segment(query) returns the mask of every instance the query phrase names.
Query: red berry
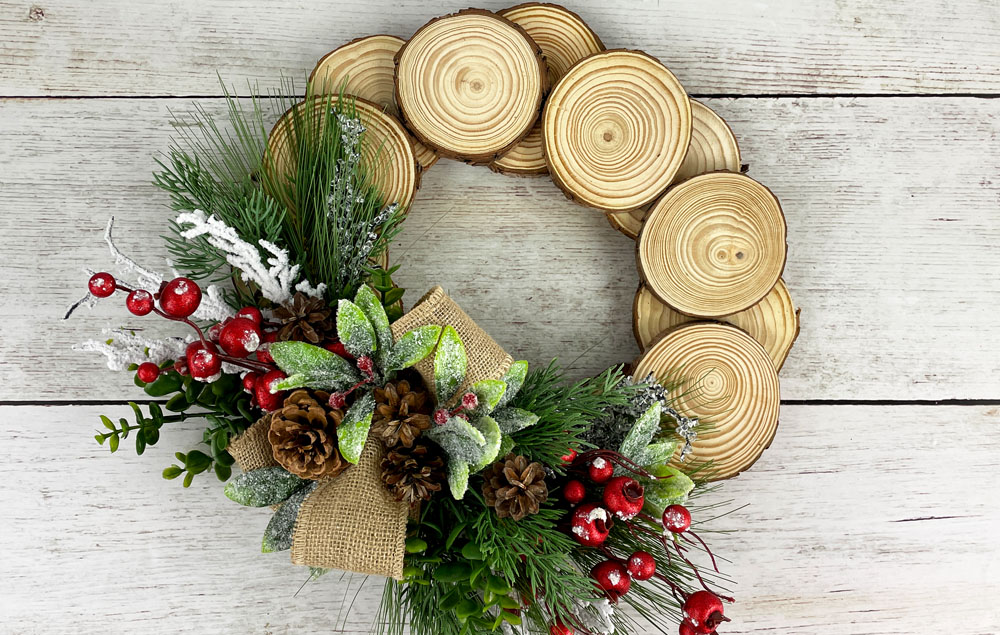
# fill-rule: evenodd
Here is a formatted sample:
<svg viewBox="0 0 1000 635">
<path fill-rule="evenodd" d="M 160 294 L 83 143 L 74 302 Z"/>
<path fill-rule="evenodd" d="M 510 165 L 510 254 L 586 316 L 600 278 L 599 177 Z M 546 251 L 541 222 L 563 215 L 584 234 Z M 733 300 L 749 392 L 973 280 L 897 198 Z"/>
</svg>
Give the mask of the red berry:
<svg viewBox="0 0 1000 635">
<path fill-rule="evenodd" d="M 261 331 L 250 319 L 237 317 L 227 322 L 220 332 L 219 344 L 223 351 L 234 357 L 245 358 L 258 349 L 261 343 Z"/>
<path fill-rule="evenodd" d="M 104 272 L 94 274 L 89 280 L 88 285 L 89 292 L 93 295 L 99 298 L 105 298 L 110 296 L 117 290 L 117 284 L 115 279 L 110 273 Z"/>
<path fill-rule="evenodd" d="M 550 626 L 550 635 L 573 635 L 575 631 L 571 628 L 561 623 L 558 623 Z"/>
<path fill-rule="evenodd" d="M 329 406 L 334 409 L 343 409 L 346 405 L 346 395 L 341 392 L 335 392 L 330 394 L 328 401 Z"/>
<path fill-rule="evenodd" d="M 663 527 L 673 533 L 683 533 L 689 529 L 691 524 L 691 513 L 683 506 L 674 504 L 665 508 L 662 517 Z"/>
<path fill-rule="evenodd" d="M 266 411 L 274 410 L 282 406 L 285 395 L 285 391 L 274 391 L 274 385 L 287 377 L 284 373 L 279 370 L 272 370 L 265 374 L 256 382 L 255 389 L 255 397 L 260 408 Z"/>
<path fill-rule="evenodd" d="M 613 477 L 614 469 L 613 463 L 601 457 L 594 458 L 588 467 L 588 474 L 590 478 L 594 483 L 601 484 L 605 483 Z"/>
<path fill-rule="evenodd" d="M 206 338 L 213 342 L 219 342 L 221 331 L 230 320 L 231 318 L 223 322 L 219 322 L 209 327 L 205 333 Z"/>
<path fill-rule="evenodd" d="M 151 293 L 143 289 L 137 289 L 130 292 L 126 299 L 126 308 L 133 314 L 139 316 L 144 316 L 152 312 L 154 305 L 153 297 Z"/>
<path fill-rule="evenodd" d="M 603 495 L 603 500 L 607 509 L 624 520 L 628 520 L 636 516 L 642 509 L 644 501 L 644 488 L 639 482 L 632 478 L 624 476 L 611 478 L 605 487 Z"/>
<path fill-rule="evenodd" d="M 591 576 L 605 592 L 609 600 L 616 602 L 618 598 L 628 592 L 631 584 L 631 580 L 625 567 L 619 563 L 614 561 L 609 560 L 600 563 L 591 569 Z"/>
<path fill-rule="evenodd" d="M 149 362 L 144 362 L 138 366 L 136 374 L 139 380 L 147 384 L 155 381 L 160 376 L 160 368 L 155 363 Z"/>
<path fill-rule="evenodd" d="M 202 295 L 201 289 L 193 280 L 183 277 L 178 277 L 165 284 L 161 289 L 159 296 L 160 307 L 167 315 L 177 318 L 187 318 L 195 312 L 201 303 Z"/>
<path fill-rule="evenodd" d="M 461 403 L 463 408 L 469 410 L 475 409 L 478 405 L 478 399 L 477 395 L 471 392 L 468 392 L 463 395 Z"/>
<path fill-rule="evenodd" d="M 370 378 L 373 374 L 374 370 L 374 363 L 371 357 L 366 355 L 363 355 L 357 359 L 357 367 L 364 375 Z"/>
<path fill-rule="evenodd" d="M 261 312 L 257 307 L 251 306 L 247 306 L 238 311 L 235 316 L 237 318 L 244 318 L 249 320 L 259 327 L 260 327 L 263 321 L 263 317 Z"/>
<path fill-rule="evenodd" d="M 567 481 L 563 487 L 563 498 L 572 505 L 580 504 L 586 496 L 586 489 L 583 483 L 575 479 Z"/>
<path fill-rule="evenodd" d="M 346 348 L 341 341 L 338 340 L 325 346 L 326 349 L 349 361 L 353 362 L 355 358 L 347 352 Z"/>
<path fill-rule="evenodd" d="M 679 635 L 699 635 L 698 631 L 688 622 L 680 622 L 679 629 Z"/>
<path fill-rule="evenodd" d="M 561 456 L 560 458 L 563 464 L 568 464 L 572 463 L 575 459 L 577 455 L 577 451 L 573 448 L 569 448 L 566 454 Z"/>
<path fill-rule="evenodd" d="M 190 371 L 191 376 L 195 379 L 208 382 L 214 381 L 220 375 L 222 361 L 215 346 L 210 343 L 205 344 L 198 340 L 188 345 L 186 352 L 187 367 Z"/>
<path fill-rule="evenodd" d="M 189 369 L 186 362 L 186 359 L 175 360 L 173 368 L 178 374 L 186 376 L 190 374 Z"/>
<path fill-rule="evenodd" d="M 721 600 L 713 593 L 706 591 L 698 591 L 688 596 L 683 605 L 682 610 L 685 622 L 690 623 L 696 633 L 705 635 L 713 633 L 718 625 L 730 620 L 724 616 L 724 608 Z"/>
<path fill-rule="evenodd" d="M 574 511 L 571 518 L 571 532 L 573 536 L 581 545 L 589 547 L 597 547 L 603 544 L 607 538 L 613 523 L 610 514 L 603 508 L 593 503 L 586 503 L 578 506 Z"/>
<path fill-rule="evenodd" d="M 260 376 L 257 372 L 252 371 L 245 374 L 242 378 L 242 385 L 245 392 L 253 394 L 257 382 Z"/>
<path fill-rule="evenodd" d="M 652 578 L 655 573 L 656 567 L 656 563 L 654 557 L 646 551 L 637 551 L 630 556 L 627 562 L 627 568 L 629 573 L 633 579 L 643 581 Z"/>
<path fill-rule="evenodd" d="M 277 332 L 271 331 L 273 332 L 266 332 L 262 334 L 262 342 L 260 346 L 256 351 L 256 356 L 259 361 L 270 364 L 275 362 L 268 351 L 269 346 L 268 345 L 277 341 L 278 337 Z"/>
<path fill-rule="evenodd" d="M 448 421 L 450 417 L 449 413 L 446 409 L 442 408 L 434 412 L 434 417 L 433 415 L 434 422 L 438 425 L 445 425 Z"/>
</svg>

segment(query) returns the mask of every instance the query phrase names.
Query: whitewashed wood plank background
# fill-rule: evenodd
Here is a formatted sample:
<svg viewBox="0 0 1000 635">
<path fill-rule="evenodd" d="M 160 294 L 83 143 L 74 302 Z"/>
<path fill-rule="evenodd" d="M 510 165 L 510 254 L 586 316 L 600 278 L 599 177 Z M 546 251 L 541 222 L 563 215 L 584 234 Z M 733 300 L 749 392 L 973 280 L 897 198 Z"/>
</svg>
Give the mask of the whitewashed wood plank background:
<svg viewBox="0 0 1000 635">
<path fill-rule="evenodd" d="M 1000 165 L 996 150 L 1000 121 L 1000 4 L 989 1 L 666 2 L 574 2 L 608 45 L 643 48 L 660 58 L 733 125 L 752 175 L 776 190 L 788 215 L 790 252 L 786 279 L 803 314 L 803 332 L 781 376 L 785 406 L 777 440 L 759 463 L 714 496 L 751 505 L 715 525 L 741 532 L 717 538 L 740 599 L 726 633 L 1000 633 L 1000 559 L 997 554 L 1000 381 Z M 119 323 L 123 313 L 106 306 L 65 323 L 58 318 L 86 280 L 79 267 L 106 262 L 101 232 L 109 214 L 118 216 L 122 245 L 157 265 L 164 253 L 156 238 L 169 214 L 165 198 L 149 184 L 154 152 L 163 150 L 172 131 L 166 110 L 185 111 L 195 98 L 210 109 L 221 109 L 216 71 L 241 88 L 251 78 L 270 88 L 281 74 L 301 80 L 321 54 L 358 35 L 387 31 L 406 37 L 429 17 L 467 6 L 453 2 L 344 2 L 36 0 L 0 3 L 0 230 L 8 246 L 0 267 L 0 454 L 0 532 L 7 549 L 0 558 L 0 633 L 279 633 L 365 631 L 377 603 L 379 583 L 367 581 L 347 621 L 338 608 L 361 584 L 327 579 L 293 596 L 303 577 L 285 558 L 253 556 L 267 515 L 229 505 L 209 478 L 187 490 L 158 477 L 174 450 L 197 442 L 195 426 L 180 426 L 144 457 L 108 456 L 90 437 L 98 413 L 121 413 L 121 400 L 138 396 L 127 378 L 108 373 L 97 360 L 68 351 L 69 345 Z M 537 363 L 558 355 L 577 377 L 634 356 L 629 307 L 636 280 L 631 241 L 610 230 L 599 213 L 568 204 L 547 180 L 504 178 L 482 169 L 443 161 L 426 174 L 417 203 L 394 252 L 412 299 L 433 283 L 443 283 L 510 351 Z"/>
</svg>

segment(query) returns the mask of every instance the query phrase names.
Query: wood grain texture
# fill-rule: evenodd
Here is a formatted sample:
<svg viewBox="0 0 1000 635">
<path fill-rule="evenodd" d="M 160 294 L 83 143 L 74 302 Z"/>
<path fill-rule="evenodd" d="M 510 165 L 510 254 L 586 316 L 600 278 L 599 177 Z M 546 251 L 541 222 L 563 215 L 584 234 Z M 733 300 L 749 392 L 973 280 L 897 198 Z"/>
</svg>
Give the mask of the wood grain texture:
<svg viewBox="0 0 1000 635">
<path fill-rule="evenodd" d="M 1000 591 L 999 561 L 992 536 L 1000 520 L 994 494 L 1000 485 L 1000 411 L 985 407 L 823 407 L 785 406 L 778 440 L 751 470 L 725 484 L 708 502 L 737 501 L 748 506 L 708 526 L 713 529 L 739 529 L 734 535 L 706 534 L 717 553 L 735 561 L 724 569 L 739 582 L 726 634 L 789 632 L 797 635 L 906 634 L 954 631 L 954 613 L 941 607 L 960 607 L 966 634 L 1000 631 L 1000 614 L 992 600 Z M 134 633 L 269 633 L 366 632 L 377 606 L 380 582 L 373 577 L 363 587 L 346 626 L 339 606 L 350 603 L 363 578 L 355 574 L 349 590 L 333 573 L 295 594 L 304 579 L 303 571 L 289 563 L 288 554 L 257 554 L 268 512 L 240 507 L 224 498 L 218 481 L 201 476 L 189 490 L 160 478 L 160 470 L 172 461 L 171 448 L 193 446 L 200 436 L 194 424 L 166 430 L 159 445 L 136 458 L 126 446 L 112 457 L 88 435 L 101 413 L 125 417 L 127 408 L 65 407 L 0 407 L 0 507 L 0 534 L 6 539 L 0 584 L 0 632 L 21 634 Z M 44 476 L 38 476 L 37 451 L 58 437 L 58 451 L 50 452 Z"/>
<path fill-rule="evenodd" d="M 1000 326 L 994 316 L 1000 303 L 1000 213 L 1000 156 L 983 150 L 1000 138 L 1000 100 L 939 98 L 931 99 L 794 99 L 712 100 L 708 103 L 733 126 L 752 176 L 773 189 L 782 202 L 789 225 L 789 254 L 785 280 L 804 317 L 801 335 L 782 372 L 782 392 L 785 399 L 987 399 L 1000 397 Z M 100 360 L 68 350 L 71 344 L 99 334 L 100 327 L 124 324 L 160 328 L 156 322 L 130 320 L 115 302 L 62 323 L 64 308 L 79 296 L 87 277 L 80 268 L 109 266 L 101 234 L 109 214 L 117 215 L 122 247 L 158 267 L 164 254 L 159 238 L 170 215 L 165 196 L 149 185 L 155 150 L 165 148 L 170 129 L 166 108 L 184 109 L 183 103 L 148 100 L 8 100 L 0 102 L 0 231 L 17 250 L 3 265 L 0 296 L 15 299 L 0 306 L 7 333 L 0 342 L 0 400 L 122 399 L 128 378 L 108 376 Z M 601 213 L 572 205 L 548 179 L 513 179 L 446 160 L 427 173 L 392 255 L 410 303 L 437 282 L 515 357 L 541 364 L 557 356 L 576 378 L 635 357 L 630 307 L 637 284 L 633 241 L 610 229 Z M 26 297 L 37 309 L 29 314 L 22 309 Z M 221 100 L 206 105 L 221 111 Z"/>
<path fill-rule="evenodd" d="M 1000 4 L 977 0 L 924 0 L 917 7 L 904 1 L 842 0 L 811 3 L 807 11 L 798 0 L 777 0 L 765 3 L 723 0 L 707 5 L 695 2 L 663 3 L 658 0 L 580 0 L 571 6 L 611 48 L 641 48 L 664 61 L 693 94 L 854 93 L 1000 93 L 996 79 L 1000 71 L 1000 54 L 995 37 L 1000 25 Z M 219 95 L 216 71 L 245 91 L 244 77 L 261 81 L 263 86 L 275 88 L 281 75 L 304 79 L 319 58 L 337 46 L 363 35 L 387 33 L 407 38 L 430 18 L 470 6 L 466 1 L 402 0 L 383 12 L 367 4 L 340 0 L 321 3 L 245 0 L 209 4 L 200 0 L 129 4 L 113 0 L 73 0 L 28 2 L 0 1 L 0 95 Z M 512 5 L 512 0 L 486 0 L 476 5 L 496 11 Z"/>
</svg>

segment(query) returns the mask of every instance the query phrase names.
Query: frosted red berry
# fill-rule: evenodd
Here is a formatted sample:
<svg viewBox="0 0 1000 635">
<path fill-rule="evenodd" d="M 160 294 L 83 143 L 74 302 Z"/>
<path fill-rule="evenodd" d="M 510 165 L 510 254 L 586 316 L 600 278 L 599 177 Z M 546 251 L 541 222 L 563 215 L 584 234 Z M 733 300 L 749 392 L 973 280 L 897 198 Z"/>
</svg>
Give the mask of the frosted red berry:
<svg viewBox="0 0 1000 635">
<path fill-rule="evenodd" d="M 235 318 L 243 318 L 249 320 L 259 327 L 262 325 L 263 319 L 262 312 L 256 307 L 252 306 L 248 306 L 240 309 L 236 314 Z"/>
<path fill-rule="evenodd" d="M 152 312 L 154 305 L 154 300 L 152 294 L 144 289 L 135 289 L 129 293 L 126 299 L 126 307 L 128 311 L 137 316 L 144 316 Z"/>
<path fill-rule="evenodd" d="M 262 336 L 258 326 L 246 318 L 237 317 L 227 322 L 221 330 L 219 337 L 219 345 L 226 354 L 239 358 L 245 358 L 258 349 L 261 343 Z"/>
<path fill-rule="evenodd" d="M 343 393 L 339 392 L 335 392 L 330 395 L 328 400 L 328 404 L 331 408 L 336 409 L 343 409 L 346 405 L 346 397 Z"/>
<path fill-rule="evenodd" d="M 562 493 L 564 500 L 572 505 L 576 505 L 583 501 L 586 496 L 586 489 L 584 483 L 574 479 L 566 482 L 563 488 Z"/>
<path fill-rule="evenodd" d="M 471 410 L 477 408 L 479 403 L 476 393 L 468 392 L 463 395 L 461 403 L 463 408 L 467 410 Z"/>
<path fill-rule="evenodd" d="M 675 504 L 665 508 L 662 517 L 662 521 L 664 528 L 673 533 L 682 533 L 688 530 L 691 525 L 691 514 L 684 506 Z"/>
<path fill-rule="evenodd" d="M 585 503 L 578 506 L 574 511 L 571 517 L 571 533 L 578 543 L 584 546 L 591 547 L 601 546 L 606 540 L 613 524 L 611 514 L 601 507 L 593 503 Z"/>
<path fill-rule="evenodd" d="M 614 561 L 608 560 L 598 564 L 591 569 L 591 576 L 598 584 L 612 602 L 616 602 L 618 598 L 625 594 L 629 591 L 631 584 L 631 580 L 625 567 L 621 564 Z"/>
<path fill-rule="evenodd" d="M 374 363 L 371 357 L 366 355 L 363 355 L 357 359 L 357 367 L 364 375 L 370 378 L 374 372 Z"/>
<path fill-rule="evenodd" d="M 434 422 L 438 425 L 444 425 L 449 421 L 450 415 L 447 410 L 442 408 L 435 411 L 433 416 Z"/>
<path fill-rule="evenodd" d="M 588 466 L 588 476 L 594 483 L 601 484 L 605 483 L 612 478 L 614 471 L 614 465 L 609 461 L 602 457 L 597 457 L 592 460 Z"/>
<path fill-rule="evenodd" d="M 577 456 L 577 452 L 574 448 L 569 448 L 566 454 L 562 455 L 560 458 L 563 464 L 569 464 L 573 462 Z"/>
<path fill-rule="evenodd" d="M 637 480 L 625 476 L 613 477 L 606 485 L 603 494 L 604 506 L 621 519 L 628 520 L 636 516 L 642 509 L 644 501 L 644 488 Z"/>
<path fill-rule="evenodd" d="M 702 590 L 688 596 L 682 607 L 682 613 L 685 621 L 691 625 L 696 633 L 707 635 L 715 632 L 717 626 L 730 620 L 724 616 L 724 607 L 720 598 L 711 592 Z"/>
<path fill-rule="evenodd" d="M 688 622 L 685 621 L 680 623 L 679 628 L 679 635 L 699 635 L 698 631 Z"/>
<path fill-rule="evenodd" d="M 139 380 L 147 384 L 156 381 L 160 374 L 160 369 L 158 365 L 152 362 L 144 362 L 138 366 L 136 373 Z"/>
<path fill-rule="evenodd" d="M 215 380 L 221 372 L 222 360 L 216 347 L 210 343 L 204 343 L 199 340 L 189 344 L 186 350 L 186 358 L 187 366 L 191 375 L 194 379 L 211 382 Z"/>
<path fill-rule="evenodd" d="M 245 392 L 253 394 L 257 382 L 261 375 L 256 372 L 252 371 L 245 374 L 242 378 L 242 385 Z"/>
<path fill-rule="evenodd" d="M 274 361 L 268 350 L 269 346 L 268 345 L 277 341 L 277 332 L 271 331 L 273 332 L 266 332 L 262 334 L 261 343 L 260 347 L 255 352 L 257 360 L 269 364 L 274 362 Z"/>
<path fill-rule="evenodd" d="M 201 302 L 202 292 L 199 286 L 193 280 L 183 277 L 178 277 L 165 284 L 161 289 L 159 296 L 160 308 L 169 316 L 177 318 L 187 318 L 197 310 Z"/>
<path fill-rule="evenodd" d="M 561 623 L 558 623 L 551 626 L 549 630 L 551 635 L 573 635 L 575 631 L 571 628 Z"/>
<path fill-rule="evenodd" d="M 643 551 L 637 551 L 629 557 L 627 564 L 627 569 L 632 578 L 636 580 L 643 581 L 652 578 L 656 570 L 656 563 L 654 558 L 650 553 Z"/>
<path fill-rule="evenodd" d="M 117 284 L 115 278 L 109 273 L 105 272 L 101 272 L 93 275 L 89 280 L 88 285 L 88 289 L 91 294 L 99 298 L 105 298 L 113 295 L 117 288 Z"/>
<path fill-rule="evenodd" d="M 265 411 L 275 410 L 283 405 L 285 395 L 284 391 L 277 390 L 274 385 L 286 378 L 285 374 L 279 370 L 272 370 L 265 374 L 256 382 L 254 395 L 258 406 Z"/>
</svg>

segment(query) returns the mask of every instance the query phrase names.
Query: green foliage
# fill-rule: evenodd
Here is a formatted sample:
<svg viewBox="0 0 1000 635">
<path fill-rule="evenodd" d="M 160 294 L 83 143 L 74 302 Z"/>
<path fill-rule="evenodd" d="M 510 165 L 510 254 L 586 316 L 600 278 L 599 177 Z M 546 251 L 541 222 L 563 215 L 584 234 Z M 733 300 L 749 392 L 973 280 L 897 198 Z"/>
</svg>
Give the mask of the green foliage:
<svg viewBox="0 0 1000 635">
<path fill-rule="evenodd" d="M 371 424 L 376 403 L 373 395 L 368 392 L 354 402 L 346 414 L 342 422 L 337 428 L 338 444 L 340 452 L 346 461 L 353 464 L 357 464 L 366 441 Z"/>
<path fill-rule="evenodd" d="M 438 343 L 434 361 L 434 372 L 435 392 L 438 402 L 443 405 L 449 402 L 455 395 L 465 378 L 468 360 L 464 344 L 454 327 L 448 325 L 443 328 Z"/>
<path fill-rule="evenodd" d="M 340 299 L 336 317 L 338 337 L 350 354 L 355 357 L 360 357 L 364 355 L 370 355 L 377 350 L 376 334 L 372 324 L 359 306 L 347 299 Z"/>
<path fill-rule="evenodd" d="M 644 491 L 644 511 L 655 518 L 661 517 L 666 507 L 673 504 L 684 504 L 695 485 L 694 481 L 687 475 L 679 469 L 664 464 L 661 464 L 647 468 L 656 477 L 667 477 L 655 480 L 649 479 L 643 479 Z"/>
<path fill-rule="evenodd" d="M 279 504 L 287 499 L 299 488 L 304 484 L 304 480 L 277 466 L 270 466 L 257 469 L 240 475 L 226 484 L 224 492 L 228 498 L 244 506 L 261 507 Z"/>
<path fill-rule="evenodd" d="M 529 369 L 529 365 L 527 361 L 514 361 L 501 380 L 506 384 L 507 388 L 495 407 L 498 408 L 505 406 L 516 396 L 523 386 Z"/>
<path fill-rule="evenodd" d="M 436 325 L 425 325 L 416 328 L 402 335 L 393 348 L 392 353 L 388 357 L 388 365 L 387 370 L 401 370 L 412 366 L 432 353 L 441 335 L 441 327 Z"/>
<path fill-rule="evenodd" d="M 377 351 L 375 362 L 381 367 L 386 369 L 394 344 L 394 340 L 391 330 L 387 313 L 373 290 L 366 285 L 362 285 L 355 296 L 354 303 L 360 308 L 370 324 L 376 337 Z"/>
<path fill-rule="evenodd" d="M 475 383 L 470 387 L 470 391 L 476 395 L 478 400 L 478 406 L 475 411 L 476 414 L 488 414 L 494 411 L 500 402 L 507 389 L 507 384 L 501 380 L 486 379 Z"/>
<path fill-rule="evenodd" d="M 262 539 L 262 553 L 273 553 L 291 548 L 295 523 L 300 507 L 309 494 L 313 492 L 318 485 L 318 481 L 309 481 L 288 498 L 276 511 L 269 522 Z"/>
<path fill-rule="evenodd" d="M 360 375 L 356 368 L 340 356 L 324 348 L 300 341 L 285 341 L 272 344 L 269 351 L 279 368 L 287 374 L 287 378 L 276 384 L 276 389 L 285 390 L 305 386 L 320 390 L 342 390 L 352 385 L 360 379 Z"/>
<path fill-rule="evenodd" d="M 402 298 L 406 290 L 396 286 L 393 282 L 391 276 L 399 269 L 400 265 L 395 265 L 387 270 L 379 267 L 365 269 L 370 277 L 369 281 L 379 298 L 381 304 L 385 310 L 390 323 L 395 321 L 403 316 Z"/>
</svg>

